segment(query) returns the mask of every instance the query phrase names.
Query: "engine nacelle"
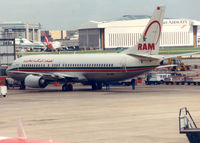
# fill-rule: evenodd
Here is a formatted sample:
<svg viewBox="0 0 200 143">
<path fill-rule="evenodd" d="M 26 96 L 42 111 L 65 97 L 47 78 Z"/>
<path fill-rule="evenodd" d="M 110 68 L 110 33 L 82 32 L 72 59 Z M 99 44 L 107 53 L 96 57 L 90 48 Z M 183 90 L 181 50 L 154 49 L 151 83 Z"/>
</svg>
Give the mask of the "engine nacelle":
<svg viewBox="0 0 200 143">
<path fill-rule="evenodd" d="M 25 79 L 24 81 L 26 86 L 34 88 L 45 88 L 48 84 L 48 82 L 41 77 L 40 76 L 28 75 Z"/>
</svg>

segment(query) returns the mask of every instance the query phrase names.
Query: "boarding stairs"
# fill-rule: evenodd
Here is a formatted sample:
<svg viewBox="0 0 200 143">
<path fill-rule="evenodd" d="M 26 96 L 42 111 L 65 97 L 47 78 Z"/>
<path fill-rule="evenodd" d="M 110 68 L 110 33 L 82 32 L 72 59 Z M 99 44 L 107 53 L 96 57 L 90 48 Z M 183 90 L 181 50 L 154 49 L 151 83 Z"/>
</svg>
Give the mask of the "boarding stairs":
<svg viewBox="0 0 200 143">
<path fill-rule="evenodd" d="M 190 143 L 200 143 L 200 128 L 197 127 L 190 113 L 187 109 L 186 107 L 182 108 L 181 107 L 179 114 L 179 130 L 181 134 L 186 134 L 187 137 Z"/>
</svg>

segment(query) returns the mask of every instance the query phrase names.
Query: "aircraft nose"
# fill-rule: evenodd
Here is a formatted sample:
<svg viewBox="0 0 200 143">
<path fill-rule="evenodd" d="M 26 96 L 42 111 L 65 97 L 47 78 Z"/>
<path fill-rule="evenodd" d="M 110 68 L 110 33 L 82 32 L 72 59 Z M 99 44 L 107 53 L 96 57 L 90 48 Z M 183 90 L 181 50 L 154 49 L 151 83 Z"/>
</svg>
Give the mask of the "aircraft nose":
<svg viewBox="0 0 200 143">
<path fill-rule="evenodd" d="M 9 72 L 10 67 L 7 67 L 6 72 L 7 76 L 8 74 L 8 70 Z"/>
<path fill-rule="evenodd" d="M 6 72 L 7 75 L 9 75 L 9 71 L 12 69 L 12 65 L 10 66 L 8 66 L 5 72 Z"/>
</svg>

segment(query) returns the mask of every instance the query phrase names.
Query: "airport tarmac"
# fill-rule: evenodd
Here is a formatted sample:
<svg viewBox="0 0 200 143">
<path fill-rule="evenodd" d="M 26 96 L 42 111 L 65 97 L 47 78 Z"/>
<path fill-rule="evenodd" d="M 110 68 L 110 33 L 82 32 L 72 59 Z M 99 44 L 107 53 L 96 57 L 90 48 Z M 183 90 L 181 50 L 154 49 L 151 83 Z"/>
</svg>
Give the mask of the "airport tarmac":
<svg viewBox="0 0 200 143">
<path fill-rule="evenodd" d="M 112 86 L 110 91 L 91 91 L 89 86 L 75 86 L 73 92 L 60 92 L 61 87 L 56 87 L 52 85 L 45 89 L 30 89 L 23 91 L 16 89 L 9 89 L 7 98 L 0 98 L 0 136 L 10 136 L 15 137 L 17 136 L 16 125 L 17 119 L 21 118 L 28 138 L 46 140 L 50 140 L 68 143 L 131 143 L 135 142 L 140 143 L 188 143 L 186 136 L 179 134 L 179 124 L 178 120 L 179 108 L 187 106 L 198 125 L 200 118 L 200 86 L 189 86 L 185 85 L 173 86 L 160 85 L 156 86 L 137 85 L 135 92 L 131 90 L 131 87 L 121 86 Z"/>
</svg>

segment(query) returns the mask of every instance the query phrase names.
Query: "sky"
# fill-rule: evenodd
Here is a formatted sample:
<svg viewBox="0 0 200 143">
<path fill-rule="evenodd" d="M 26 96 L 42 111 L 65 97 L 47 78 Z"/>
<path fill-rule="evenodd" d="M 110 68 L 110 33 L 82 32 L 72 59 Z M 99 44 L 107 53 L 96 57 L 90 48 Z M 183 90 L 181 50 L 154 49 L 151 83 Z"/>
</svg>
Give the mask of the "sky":
<svg viewBox="0 0 200 143">
<path fill-rule="evenodd" d="M 196 20 L 200 20 L 200 0 L 0 0 L 0 22 L 7 21 L 19 21 L 31 23 L 41 23 L 43 30 L 73 30 L 77 29 L 82 25 L 92 20 L 95 21 L 102 21 L 114 19 L 118 19 L 124 15 L 152 15 L 154 9 L 159 5 L 166 5 L 166 17 L 175 18 L 188 18 Z"/>
</svg>

